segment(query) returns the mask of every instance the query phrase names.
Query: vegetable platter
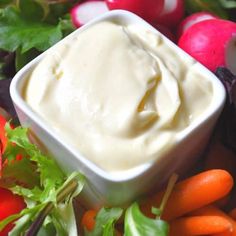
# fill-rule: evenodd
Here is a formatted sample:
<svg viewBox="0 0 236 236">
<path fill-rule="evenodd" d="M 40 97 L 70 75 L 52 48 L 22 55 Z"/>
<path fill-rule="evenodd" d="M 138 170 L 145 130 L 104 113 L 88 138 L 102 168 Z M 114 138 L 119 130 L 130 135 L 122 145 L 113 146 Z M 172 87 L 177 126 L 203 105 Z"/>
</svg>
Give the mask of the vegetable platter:
<svg viewBox="0 0 236 236">
<path fill-rule="evenodd" d="M 0 236 L 10 235 L 15 236 L 81 235 L 89 235 L 104 236 L 108 235 L 143 236 L 159 235 L 164 236 L 193 236 L 197 235 L 226 236 L 236 235 L 236 189 L 235 185 L 236 171 L 236 40 L 236 1 L 230 0 L 112 0 L 101 1 L 97 0 L 79 1 L 75 0 L 0 0 L 0 142 Z M 20 126 L 9 95 L 9 84 L 15 73 L 31 60 L 79 27 L 85 24 L 95 17 L 114 9 L 122 9 L 130 11 L 140 16 L 151 24 L 179 46 L 213 72 L 223 84 L 227 92 L 227 98 L 225 106 L 208 146 L 198 163 L 183 175 L 173 174 L 162 190 L 155 191 L 155 185 L 151 194 L 135 201 L 125 208 L 108 206 L 94 209 L 85 209 L 77 198 L 86 183 L 86 176 L 76 172 L 65 174 L 52 157 L 48 157 L 34 144 L 30 141 L 33 137 L 29 136 L 28 129 Z"/>
</svg>

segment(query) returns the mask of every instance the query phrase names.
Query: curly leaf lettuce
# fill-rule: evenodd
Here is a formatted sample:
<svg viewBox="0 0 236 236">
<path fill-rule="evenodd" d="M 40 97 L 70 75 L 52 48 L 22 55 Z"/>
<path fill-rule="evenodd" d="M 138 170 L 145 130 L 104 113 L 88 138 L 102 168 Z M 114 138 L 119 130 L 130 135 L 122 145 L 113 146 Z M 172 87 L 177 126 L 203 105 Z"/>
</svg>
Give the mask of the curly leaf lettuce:
<svg viewBox="0 0 236 236">
<path fill-rule="evenodd" d="M 72 199 L 80 193 L 84 185 L 85 181 L 84 176 L 79 173 L 73 173 L 68 176 L 65 174 L 53 159 L 41 153 L 37 146 L 30 142 L 28 135 L 28 129 L 21 127 L 12 129 L 8 123 L 5 127 L 8 140 L 8 144 L 3 156 L 4 161 L 8 163 L 3 168 L 0 180 L 0 186 L 5 186 L 11 189 L 14 193 L 24 197 L 27 204 L 27 208 L 20 212 L 7 218 L 0 222 L 0 231 L 10 222 L 15 221 L 15 226 L 9 235 L 14 236 L 25 235 L 30 236 L 37 235 L 57 235 L 52 233 L 53 230 L 59 235 L 66 235 L 77 236 L 77 230 L 75 222 L 75 217 L 72 203 Z M 19 170 L 15 172 L 18 167 Z"/>
</svg>

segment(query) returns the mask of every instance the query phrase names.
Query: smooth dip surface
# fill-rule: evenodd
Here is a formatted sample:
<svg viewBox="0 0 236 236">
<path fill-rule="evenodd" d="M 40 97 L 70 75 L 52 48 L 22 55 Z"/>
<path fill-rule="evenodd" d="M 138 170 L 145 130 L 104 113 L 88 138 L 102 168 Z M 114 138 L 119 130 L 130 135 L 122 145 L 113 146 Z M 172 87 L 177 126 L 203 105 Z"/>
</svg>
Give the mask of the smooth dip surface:
<svg viewBox="0 0 236 236">
<path fill-rule="evenodd" d="M 177 134 L 188 127 L 207 110 L 212 101 L 213 90 L 211 82 L 194 67 L 195 63 L 191 58 L 180 56 L 167 44 L 161 35 L 153 33 L 137 25 L 124 26 L 110 22 L 100 22 L 79 33 L 68 38 L 49 50 L 47 54 L 34 69 L 25 88 L 24 97 L 26 101 L 33 110 L 40 115 L 51 128 L 61 136 L 63 141 L 75 147 L 86 158 L 90 160 L 103 169 L 110 172 L 126 170 L 146 162 L 155 160 L 175 145 Z"/>
</svg>

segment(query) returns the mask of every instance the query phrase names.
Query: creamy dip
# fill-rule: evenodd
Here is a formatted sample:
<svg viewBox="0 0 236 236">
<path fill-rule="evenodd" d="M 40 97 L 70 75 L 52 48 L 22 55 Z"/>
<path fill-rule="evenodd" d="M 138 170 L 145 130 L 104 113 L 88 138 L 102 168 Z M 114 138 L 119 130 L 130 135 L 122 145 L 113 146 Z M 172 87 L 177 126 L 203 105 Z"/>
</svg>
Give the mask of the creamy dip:
<svg viewBox="0 0 236 236">
<path fill-rule="evenodd" d="M 34 69 L 26 86 L 24 96 L 26 101 L 33 110 L 38 113 L 53 130 L 60 135 L 62 140 L 75 148 L 85 157 L 103 169 L 110 172 L 130 169 L 148 161 L 152 161 L 158 158 L 175 145 L 177 139 L 177 135 L 188 127 L 207 110 L 211 103 L 213 94 L 211 82 L 195 69 L 194 60 L 179 56 L 165 41 L 161 35 L 153 33 L 137 25 L 124 26 L 110 22 L 100 22 L 90 27 L 78 34 L 74 34 L 52 48 L 48 52 Z"/>
</svg>

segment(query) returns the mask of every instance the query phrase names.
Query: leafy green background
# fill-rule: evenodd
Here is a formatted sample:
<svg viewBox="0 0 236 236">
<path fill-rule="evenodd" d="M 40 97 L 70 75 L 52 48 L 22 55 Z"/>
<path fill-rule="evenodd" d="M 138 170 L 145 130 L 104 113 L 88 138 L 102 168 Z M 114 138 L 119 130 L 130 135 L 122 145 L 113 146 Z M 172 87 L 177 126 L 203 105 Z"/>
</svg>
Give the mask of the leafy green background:
<svg viewBox="0 0 236 236">
<path fill-rule="evenodd" d="M 15 72 L 21 68 L 31 60 L 70 33 L 75 29 L 71 21 L 69 13 L 70 9 L 73 5 L 73 1 L 69 1 L 64 3 L 51 4 L 46 0 L 19 0 L 15 1 L 9 0 L 0 0 L 0 48 L 0 52 L 8 52 L 8 54 L 0 57 L 0 79 L 13 76 Z M 12 53 L 13 60 L 10 61 L 5 57 Z M 11 62 L 10 71 L 8 69 Z"/>
</svg>

